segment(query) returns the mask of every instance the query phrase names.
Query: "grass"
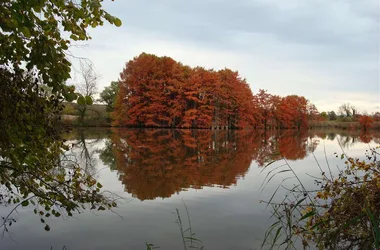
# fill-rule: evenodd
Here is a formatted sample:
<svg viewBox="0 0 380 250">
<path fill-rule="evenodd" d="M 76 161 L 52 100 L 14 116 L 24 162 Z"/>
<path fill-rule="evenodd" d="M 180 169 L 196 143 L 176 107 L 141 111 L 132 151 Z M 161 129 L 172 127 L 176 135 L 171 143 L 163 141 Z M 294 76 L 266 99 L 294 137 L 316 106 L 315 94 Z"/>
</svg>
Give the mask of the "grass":
<svg viewBox="0 0 380 250">
<path fill-rule="evenodd" d="M 337 120 L 335 121 L 310 121 L 309 124 L 309 128 L 313 129 L 316 128 L 335 129 L 354 130 L 361 130 L 362 128 L 361 124 L 357 121 L 351 121 Z M 380 122 L 374 122 L 373 125 L 372 130 L 380 130 Z"/>
<path fill-rule="evenodd" d="M 182 219 L 182 217 L 178 208 L 177 207 L 175 212 L 172 213 L 176 216 L 176 218 L 175 223 L 178 225 L 181 238 L 183 244 L 183 248 L 184 250 L 193 249 L 204 250 L 204 245 L 203 247 L 202 241 L 196 238 L 191 225 L 191 221 L 189 211 L 184 201 L 182 200 L 183 203 L 185 208 L 187 220 L 187 226 L 186 224 Z M 146 249 L 149 250 L 155 249 L 161 247 L 155 246 L 156 245 L 150 243 L 146 243 Z"/>
<path fill-rule="evenodd" d="M 76 108 L 77 104 L 75 103 L 64 103 L 65 107 L 62 113 L 63 120 L 66 125 L 70 125 L 76 127 L 111 127 L 111 119 L 108 112 L 106 110 L 106 105 L 99 104 L 95 104 L 87 106 L 87 110 L 86 115 L 84 119 L 84 124 L 80 124 L 78 121 L 79 113 Z"/>
<path fill-rule="evenodd" d="M 297 179 L 298 184 L 291 188 L 287 188 L 283 183 L 285 179 L 280 183 L 270 199 L 266 201 L 267 205 L 272 207 L 272 217 L 275 221 L 266 231 L 261 249 L 272 249 L 280 247 L 287 249 L 297 249 L 297 243 L 302 245 L 304 249 L 311 245 L 321 249 L 380 249 L 380 230 L 379 226 L 380 210 L 380 164 L 378 148 L 369 149 L 364 160 L 351 158 L 343 152 L 340 156 L 335 155 L 345 161 L 345 166 L 334 175 L 326 158 L 327 169 L 324 170 L 316 159 L 321 172 L 320 178 L 315 178 L 316 190 L 307 190 L 286 160 L 285 164 L 269 172 L 263 183 L 264 188 L 274 176 L 287 172 L 292 172 L 293 178 Z M 284 198 L 279 203 L 274 201 L 279 188 L 284 188 L 287 192 Z M 265 168 L 270 168 L 270 163 Z"/>
</svg>

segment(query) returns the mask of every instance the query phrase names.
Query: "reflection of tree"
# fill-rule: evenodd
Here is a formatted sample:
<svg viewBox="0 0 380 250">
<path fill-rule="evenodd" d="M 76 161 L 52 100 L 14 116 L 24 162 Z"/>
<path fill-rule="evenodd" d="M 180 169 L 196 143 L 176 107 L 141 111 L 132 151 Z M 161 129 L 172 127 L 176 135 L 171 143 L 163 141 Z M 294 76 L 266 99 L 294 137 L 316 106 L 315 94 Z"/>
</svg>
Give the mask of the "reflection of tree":
<svg viewBox="0 0 380 250">
<path fill-rule="evenodd" d="M 335 133 L 328 133 L 327 136 L 328 140 L 335 140 L 337 134 Z"/>
<path fill-rule="evenodd" d="M 115 164 L 120 174 L 120 179 L 125 186 L 125 190 L 142 200 L 147 199 L 153 199 L 157 197 L 169 197 L 174 193 L 187 188 L 199 188 L 216 185 L 225 188 L 236 183 L 237 179 L 245 174 L 253 159 L 261 166 L 268 162 L 284 157 L 288 159 L 301 159 L 306 156 L 309 150 L 315 150 L 316 145 L 315 141 L 308 140 L 306 131 L 301 133 L 294 131 L 277 134 L 262 131 L 190 130 L 148 130 L 114 130 L 112 142 L 106 143 L 106 147 L 101 153 L 103 162 L 108 165 Z M 111 152 L 115 152 L 116 160 L 112 161 Z"/>
<path fill-rule="evenodd" d="M 317 131 L 312 130 L 311 132 L 312 136 L 316 136 L 322 138 L 327 138 L 327 139 L 332 141 L 337 140 L 337 141 L 342 148 L 346 149 L 353 146 L 357 143 L 368 143 L 372 141 L 372 139 L 374 143 L 378 143 L 380 136 L 380 131 L 372 130 L 371 131 L 353 130 L 349 131 L 345 130 L 315 130 Z"/>
<path fill-rule="evenodd" d="M 292 130 L 287 130 L 278 137 L 279 151 L 281 156 L 287 159 L 292 160 L 303 159 L 307 154 L 308 139 L 307 134 L 307 130 L 302 130 L 298 131 Z"/>
<path fill-rule="evenodd" d="M 117 130 L 112 140 L 118 148 L 116 155 L 118 168 L 121 173 L 120 178 L 125 186 L 126 191 L 131 193 L 140 199 L 152 199 L 158 197 L 167 197 L 186 188 L 198 188 L 215 185 L 226 187 L 237 182 L 235 177 L 244 175 L 251 163 L 253 149 L 249 147 L 250 143 L 249 138 L 255 138 L 246 134 L 233 131 L 195 131 L 185 130 L 181 131 L 169 130 Z"/>
<path fill-rule="evenodd" d="M 115 156 L 113 150 L 113 145 L 111 140 L 109 139 L 107 139 L 105 143 L 105 147 L 102 149 L 98 150 L 99 154 L 99 158 L 103 163 L 105 165 L 109 167 L 110 167 L 111 170 L 116 170 L 116 163 Z"/>
<path fill-rule="evenodd" d="M 368 133 L 368 131 L 362 131 L 360 135 L 360 141 L 364 143 L 369 143 L 371 142 L 373 138 L 372 134 Z"/>
<path fill-rule="evenodd" d="M 357 142 L 359 142 L 358 137 L 357 135 L 339 135 L 337 138 L 337 139 L 339 143 L 342 147 L 343 148 L 348 148 L 352 146 Z"/>
<path fill-rule="evenodd" d="M 100 142 L 100 138 L 89 139 L 83 130 L 78 130 L 77 132 L 76 130 L 75 140 L 71 143 L 72 147 L 71 151 L 73 152 L 72 156 L 75 156 L 75 160 L 81 167 L 84 170 L 88 173 L 92 175 L 96 174 L 96 164 L 97 164 L 95 155 L 96 151 L 93 147 Z"/>
</svg>

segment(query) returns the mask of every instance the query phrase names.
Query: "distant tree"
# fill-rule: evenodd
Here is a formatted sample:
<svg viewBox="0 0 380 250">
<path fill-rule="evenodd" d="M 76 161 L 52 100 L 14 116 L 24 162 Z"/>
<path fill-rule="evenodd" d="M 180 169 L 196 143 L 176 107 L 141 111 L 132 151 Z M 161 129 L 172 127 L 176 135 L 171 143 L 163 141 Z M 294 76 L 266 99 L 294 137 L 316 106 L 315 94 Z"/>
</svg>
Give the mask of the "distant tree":
<svg viewBox="0 0 380 250">
<path fill-rule="evenodd" d="M 337 115 L 336 115 L 335 111 L 329 111 L 328 114 L 328 118 L 331 122 L 332 121 L 337 119 Z"/>
<path fill-rule="evenodd" d="M 362 115 L 359 119 L 359 123 L 360 123 L 364 131 L 365 131 L 372 127 L 373 123 L 374 122 L 372 117 L 368 115 Z"/>
<path fill-rule="evenodd" d="M 320 117 L 324 120 L 328 120 L 329 119 L 328 115 L 324 110 L 322 113 L 321 111 Z"/>
<path fill-rule="evenodd" d="M 348 117 L 352 116 L 352 111 L 351 111 L 352 109 L 350 104 L 349 103 L 346 103 L 342 104 L 339 108 L 339 115 Z M 356 110 L 355 108 L 352 110 Z"/>
<path fill-rule="evenodd" d="M 321 118 L 321 116 L 318 110 L 314 104 L 310 103 L 307 104 L 308 115 L 308 119 L 311 120 L 317 120 Z"/>
<path fill-rule="evenodd" d="M 82 78 L 82 82 L 81 83 L 76 85 L 77 90 L 78 88 L 78 93 L 80 94 L 79 98 L 77 100 L 77 105 L 75 106 L 79 113 L 79 118 L 80 124 L 82 124 L 83 125 L 86 114 L 88 107 L 88 105 L 92 105 L 93 101 L 93 97 L 96 92 L 97 88 L 97 81 L 98 77 L 96 74 L 92 63 L 88 61 L 81 61 L 80 66 L 81 71 L 80 72 Z"/>
<path fill-rule="evenodd" d="M 375 122 L 376 120 L 376 122 L 380 121 L 380 112 L 375 112 L 372 116 Z"/>
<path fill-rule="evenodd" d="M 352 105 L 349 107 L 351 108 L 352 116 L 356 116 L 358 113 L 358 111 L 356 107 Z"/>
<path fill-rule="evenodd" d="M 99 101 L 102 102 L 104 102 L 106 105 L 106 110 L 107 112 L 111 112 L 114 110 L 114 106 L 116 98 L 119 88 L 119 82 L 117 81 L 112 81 L 110 85 L 110 86 L 105 87 L 103 91 L 100 93 L 100 97 Z"/>
</svg>

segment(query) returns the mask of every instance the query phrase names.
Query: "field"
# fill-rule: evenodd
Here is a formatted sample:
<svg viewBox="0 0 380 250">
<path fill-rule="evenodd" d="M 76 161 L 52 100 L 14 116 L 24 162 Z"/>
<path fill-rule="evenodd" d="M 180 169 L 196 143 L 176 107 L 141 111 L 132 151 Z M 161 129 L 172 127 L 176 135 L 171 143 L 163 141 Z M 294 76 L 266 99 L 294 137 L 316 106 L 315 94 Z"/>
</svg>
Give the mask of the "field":
<svg viewBox="0 0 380 250">
<path fill-rule="evenodd" d="M 107 127 L 111 126 L 111 120 L 108 112 L 106 112 L 106 105 L 99 104 L 95 104 L 87 106 L 88 109 L 84 120 L 84 124 L 80 125 L 78 122 L 79 113 L 77 109 L 77 103 L 64 103 L 65 107 L 62 114 L 62 117 L 65 123 L 70 124 L 74 126 L 91 127 Z"/>
</svg>

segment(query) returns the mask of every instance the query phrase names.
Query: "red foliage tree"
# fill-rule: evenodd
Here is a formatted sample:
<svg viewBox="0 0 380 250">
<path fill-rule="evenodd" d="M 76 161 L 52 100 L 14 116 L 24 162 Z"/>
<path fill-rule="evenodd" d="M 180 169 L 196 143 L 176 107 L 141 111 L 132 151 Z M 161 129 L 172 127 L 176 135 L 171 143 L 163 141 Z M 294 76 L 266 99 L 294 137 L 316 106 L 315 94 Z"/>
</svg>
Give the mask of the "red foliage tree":
<svg viewBox="0 0 380 250">
<path fill-rule="evenodd" d="M 299 129 L 308 127 L 308 108 L 307 110 L 308 101 L 303 97 L 295 95 L 292 95 L 282 98 L 281 103 L 280 102 L 278 109 L 278 113 L 280 125 L 281 128 L 295 128 Z"/>
<path fill-rule="evenodd" d="M 372 117 L 367 115 L 362 115 L 359 119 L 359 123 L 360 123 L 363 129 L 364 130 L 366 131 L 367 130 L 373 126 L 373 123 L 374 121 Z"/>
<path fill-rule="evenodd" d="M 217 71 L 204 69 L 200 67 L 192 68 L 181 64 L 168 57 L 160 57 L 143 53 L 127 63 L 120 76 L 119 92 L 115 104 L 115 110 L 112 114 L 113 125 L 120 126 L 153 127 L 217 128 L 290 128 L 306 128 L 308 119 L 317 113 L 315 106 L 311 104 L 303 97 L 293 95 L 282 98 L 268 93 L 264 90 L 259 90 L 259 94 L 253 95 L 246 81 L 239 76 L 238 72 L 227 69 Z"/>
<path fill-rule="evenodd" d="M 168 57 L 159 57 L 144 53 L 128 62 L 120 77 L 120 89 L 116 100 L 115 111 L 112 115 L 114 121 L 113 124 L 117 126 L 164 127 L 185 127 L 194 128 L 227 127 L 239 128 L 251 126 L 256 122 L 253 115 L 254 109 L 252 103 L 253 95 L 247 83 L 239 77 L 238 73 L 227 69 L 219 71 L 208 70 L 198 67 L 193 69 L 179 63 Z"/>
</svg>

